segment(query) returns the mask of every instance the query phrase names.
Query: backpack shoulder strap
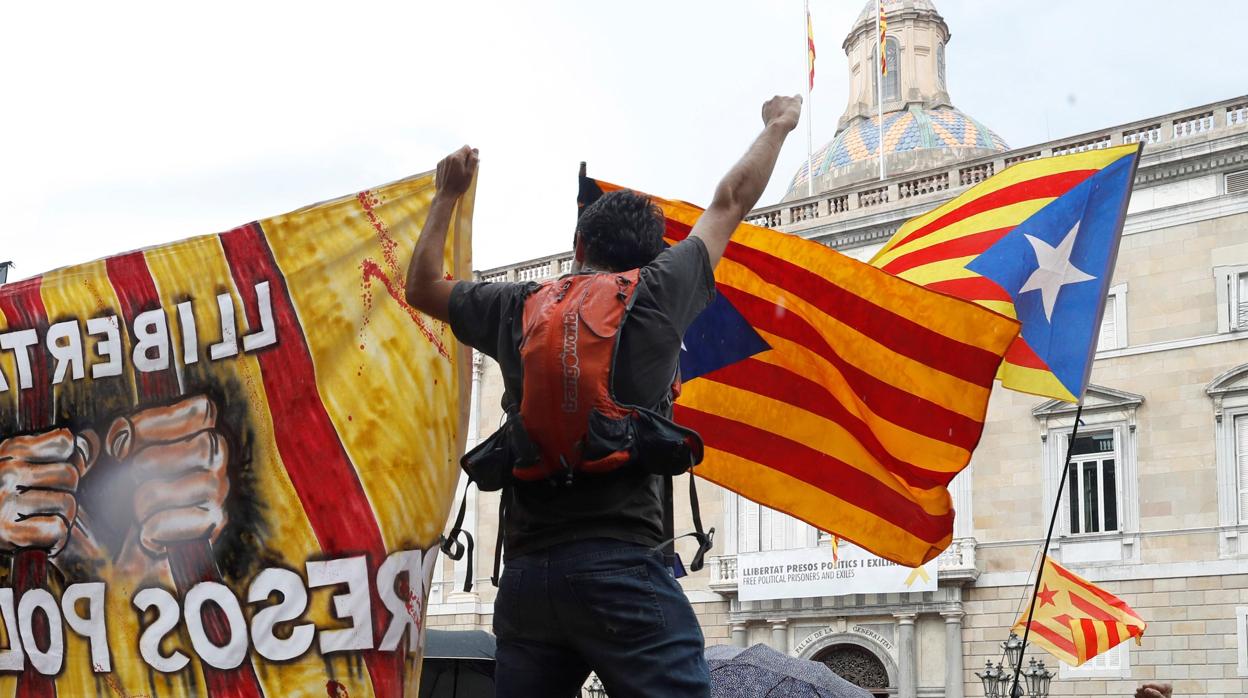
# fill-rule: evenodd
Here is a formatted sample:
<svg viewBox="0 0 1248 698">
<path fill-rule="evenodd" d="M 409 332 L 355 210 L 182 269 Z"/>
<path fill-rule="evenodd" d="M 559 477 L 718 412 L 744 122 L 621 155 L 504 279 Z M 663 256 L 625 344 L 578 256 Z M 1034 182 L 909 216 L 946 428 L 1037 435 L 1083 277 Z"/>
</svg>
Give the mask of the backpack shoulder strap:
<svg viewBox="0 0 1248 698">
<path fill-rule="evenodd" d="M 501 575 L 502 559 L 504 544 L 505 517 L 508 501 L 512 493 L 512 487 L 504 487 L 500 494 L 500 499 L 498 519 L 498 530 L 496 538 L 494 559 L 491 580 L 492 585 L 497 589 Z"/>
<path fill-rule="evenodd" d="M 475 483 L 469 478 L 461 498 L 461 505 L 451 530 L 447 535 L 442 537 L 440 549 L 449 559 L 456 561 L 463 559 L 467 554 L 466 569 L 466 576 L 463 588 L 465 592 L 470 592 L 473 584 L 474 539 L 470 532 L 463 529 L 463 522 L 466 514 L 467 490 Z M 466 543 L 461 543 L 459 539 L 462 535 Z"/>
</svg>

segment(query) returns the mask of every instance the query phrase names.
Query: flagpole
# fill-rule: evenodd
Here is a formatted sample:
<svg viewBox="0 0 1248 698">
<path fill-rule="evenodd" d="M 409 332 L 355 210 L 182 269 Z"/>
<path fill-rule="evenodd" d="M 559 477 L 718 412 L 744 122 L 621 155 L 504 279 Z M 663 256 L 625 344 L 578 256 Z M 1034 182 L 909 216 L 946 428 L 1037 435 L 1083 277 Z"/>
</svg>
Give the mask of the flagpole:
<svg viewBox="0 0 1248 698">
<path fill-rule="evenodd" d="M 1075 440 L 1078 434 L 1083 406 L 1082 398 L 1080 399 L 1075 415 L 1074 423 L 1067 447 L 1066 458 L 1059 479 L 1059 484 L 1048 528 L 1041 552 L 1040 563 L 1033 589 L 1022 641 L 1022 651 L 1025 653 L 1032 623 L 1036 601 L 1041 584 L 1048 550 L 1060 509 L 1061 500 L 1068 475 Z M 1022 652 L 1014 669 L 1014 675 L 1009 695 L 1002 698 L 1009 698 L 1019 695 L 1019 683 L 1022 666 Z"/>
<path fill-rule="evenodd" d="M 876 16 L 877 56 L 878 61 L 875 67 L 877 88 L 877 101 L 879 122 L 878 127 L 878 142 L 880 181 L 885 181 L 886 175 L 884 154 L 883 103 L 883 77 L 881 69 L 885 60 L 883 43 L 881 39 L 881 33 L 880 18 L 882 14 L 881 0 L 876 0 L 877 9 Z"/>
<path fill-rule="evenodd" d="M 815 175 L 813 169 L 813 144 L 812 137 L 813 105 L 811 101 L 811 77 L 810 72 L 813 67 L 810 55 L 811 28 L 810 21 L 809 0 L 805 0 L 805 11 L 803 44 L 805 49 L 806 65 L 807 69 L 806 80 L 805 102 L 807 110 L 807 118 L 806 122 L 808 154 L 808 197 L 813 195 L 813 181 Z"/>
</svg>

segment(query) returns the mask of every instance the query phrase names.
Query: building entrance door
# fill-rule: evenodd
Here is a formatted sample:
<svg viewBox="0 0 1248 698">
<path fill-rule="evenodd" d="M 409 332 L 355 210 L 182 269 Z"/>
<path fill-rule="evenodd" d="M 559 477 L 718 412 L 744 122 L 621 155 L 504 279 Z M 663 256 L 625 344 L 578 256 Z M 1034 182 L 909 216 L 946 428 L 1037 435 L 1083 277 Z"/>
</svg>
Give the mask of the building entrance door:
<svg viewBox="0 0 1248 698">
<path fill-rule="evenodd" d="M 852 683 L 869 691 L 878 698 L 887 698 L 889 694 L 889 682 L 885 664 L 869 650 L 858 645 L 845 643 L 834 645 L 826 648 L 815 655 L 814 660 L 824 664 L 841 677 Z"/>
</svg>

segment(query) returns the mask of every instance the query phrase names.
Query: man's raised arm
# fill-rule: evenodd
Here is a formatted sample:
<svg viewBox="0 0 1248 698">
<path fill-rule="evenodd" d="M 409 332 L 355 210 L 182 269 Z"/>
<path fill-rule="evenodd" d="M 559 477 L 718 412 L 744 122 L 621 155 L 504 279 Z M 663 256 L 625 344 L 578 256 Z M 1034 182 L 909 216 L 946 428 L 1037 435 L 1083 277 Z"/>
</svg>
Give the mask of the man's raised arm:
<svg viewBox="0 0 1248 698">
<path fill-rule="evenodd" d="M 758 201 L 772 175 L 780 149 L 786 137 L 796 126 L 800 117 L 802 100 L 799 96 L 789 97 L 775 96 L 762 106 L 764 129 L 745 154 L 729 171 L 718 184 L 710 205 L 693 227 L 691 234 L 702 239 L 707 249 L 711 265 L 715 267 L 723 254 L 731 235 Z"/>
<path fill-rule="evenodd" d="M 407 272 L 405 290 L 407 304 L 440 321 L 449 322 L 449 304 L 451 292 L 456 282 L 442 278 L 442 265 L 446 236 L 455 205 L 471 184 L 478 162 L 477 150 L 465 146 L 440 161 L 437 167 L 435 181 L 436 191 Z"/>
</svg>

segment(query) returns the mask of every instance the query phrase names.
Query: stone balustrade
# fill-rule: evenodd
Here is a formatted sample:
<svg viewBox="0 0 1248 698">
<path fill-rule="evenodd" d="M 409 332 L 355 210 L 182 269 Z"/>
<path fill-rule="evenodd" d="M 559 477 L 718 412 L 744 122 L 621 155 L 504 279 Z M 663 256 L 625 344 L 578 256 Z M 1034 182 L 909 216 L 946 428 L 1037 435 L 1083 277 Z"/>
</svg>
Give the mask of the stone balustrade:
<svg viewBox="0 0 1248 698">
<path fill-rule="evenodd" d="M 873 180 L 816 194 L 817 199 L 798 199 L 754 210 L 747 219 L 751 224 L 795 232 L 816 225 L 860 215 L 861 210 L 929 194 L 948 194 L 977 184 L 1012 165 L 1037 158 L 1081 152 L 1137 142 L 1153 146 L 1164 146 L 1167 142 L 1217 134 L 1220 130 L 1248 128 L 1248 99 L 1238 98 L 1181 112 L 1165 117 L 1068 138 L 957 164 L 948 168 L 891 178 L 882 182 Z"/>
<path fill-rule="evenodd" d="M 883 182 L 871 181 L 817 194 L 817 198 L 795 200 L 753 210 L 745 221 L 753 225 L 792 232 L 861 215 L 861 210 L 927 195 L 947 195 L 975 185 L 1012 165 L 1033 159 L 1134 143 L 1164 146 L 1167 142 L 1201 136 L 1217 135 L 1220 130 L 1248 128 L 1248 98 L 1241 97 L 1181 112 L 1159 119 L 1149 120 L 960 163 L 949 168 L 892 178 Z M 565 253 L 506 267 L 478 272 L 477 278 L 487 281 L 542 280 L 570 272 L 572 263 L 571 254 Z"/>
<path fill-rule="evenodd" d="M 992 176 L 995 172 L 995 167 L 993 162 L 988 162 L 966 167 L 959 168 L 959 186 L 969 186 L 985 180 Z"/>
<path fill-rule="evenodd" d="M 899 198 L 903 199 L 943 191 L 949 189 L 949 172 L 942 172 L 935 174 L 901 182 L 898 186 Z"/>
</svg>

